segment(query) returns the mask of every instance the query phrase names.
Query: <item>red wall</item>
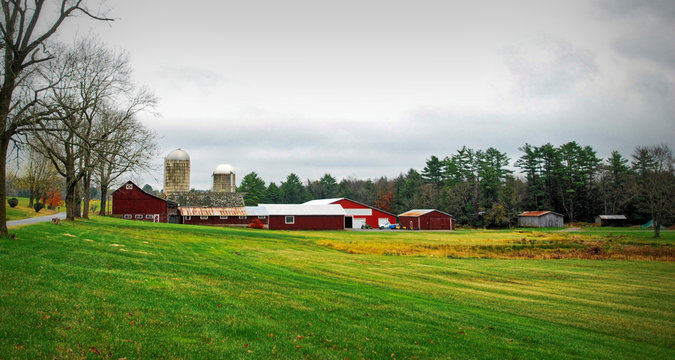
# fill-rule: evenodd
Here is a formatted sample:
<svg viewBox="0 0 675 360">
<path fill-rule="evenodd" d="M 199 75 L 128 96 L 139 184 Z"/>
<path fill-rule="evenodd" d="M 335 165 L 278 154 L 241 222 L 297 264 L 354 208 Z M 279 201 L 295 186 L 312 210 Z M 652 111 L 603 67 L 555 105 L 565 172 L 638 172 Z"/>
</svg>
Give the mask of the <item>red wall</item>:
<svg viewBox="0 0 675 360">
<path fill-rule="evenodd" d="M 352 216 L 358 218 L 365 218 L 367 224 L 375 228 L 379 226 L 378 222 L 379 218 L 388 218 L 390 224 L 396 224 L 396 216 L 391 214 L 386 213 L 374 208 L 354 202 L 348 199 L 342 199 L 332 204 L 337 204 L 341 205 L 345 209 L 372 209 L 372 216 Z"/>
<path fill-rule="evenodd" d="M 454 230 L 454 222 L 451 217 L 437 211 L 434 211 L 418 217 L 399 216 L 399 224 L 403 227 L 410 228 L 410 224 L 411 220 L 414 229 L 425 230 Z"/>
<path fill-rule="evenodd" d="M 295 216 L 294 224 L 285 224 L 285 216 L 273 215 L 275 216 L 269 216 L 269 229 L 280 230 L 344 230 L 344 215 L 324 215 L 302 216 Z"/>
<path fill-rule="evenodd" d="M 259 218 L 256 216 L 249 216 L 245 219 L 239 219 L 239 216 L 230 216 L 226 219 L 222 219 L 218 216 L 211 216 L 207 219 L 202 219 L 198 216 L 191 216 L 191 220 L 187 220 L 186 217 L 183 217 L 183 224 L 200 225 L 225 225 L 248 226 L 254 219 Z M 264 224 L 267 225 L 267 218 L 259 220 Z"/>
<path fill-rule="evenodd" d="M 146 214 L 160 214 L 160 222 L 167 222 L 167 201 L 145 193 L 133 183 L 127 183 L 114 192 L 112 196 L 113 200 L 112 210 L 112 214 L 117 217 L 122 217 L 126 214 L 132 215 L 132 220 L 137 215 L 143 215 L 143 220 L 150 221 L 154 221 L 151 219 L 145 219 Z M 134 187 L 131 189 L 126 189 L 126 184 L 130 184 Z"/>
</svg>

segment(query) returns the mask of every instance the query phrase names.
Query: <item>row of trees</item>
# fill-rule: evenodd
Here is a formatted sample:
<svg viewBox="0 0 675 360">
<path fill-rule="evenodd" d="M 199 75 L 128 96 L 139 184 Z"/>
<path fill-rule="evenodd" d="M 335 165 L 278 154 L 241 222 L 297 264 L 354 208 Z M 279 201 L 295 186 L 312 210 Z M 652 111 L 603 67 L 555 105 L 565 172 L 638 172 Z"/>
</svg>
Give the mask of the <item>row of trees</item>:
<svg viewBox="0 0 675 360">
<path fill-rule="evenodd" d="M 116 54 L 95 40 L 83 40 L 71 47 L 48 42 L 69 17 L 79 15 L 102 21 L 113 21 L 102 13 L 94 13 L 86 6 L 87 0 L 65 0 L 49 3 L 43 0 L 25 1 L 2 0 L 2 15 L 0 19 L 0 48 L 4 60 L 0 72 L 0 125 L 0 182 L 0 235 L 6 235 L 6 169 L 8 148 L 12 142 L 24 151 L 27 165 L 22 178 L 29 182 L 31 197 L 43 196 L 47 185 L 40 172 L 60 175 L 64 180 L 67 215 L 69 219 L 88 215 L 92 181 L 96 181 L 101 189 L 102 209 L 105 208 L 106 190 L 117 177 L 130 171 L 147 168 L 156 151 L 154 135 L 139 123 L 135 116 L 140 112 L 150 110 L 154 107 L 156 100 L 148 91 L 136 87 L 131 80 L 131 69 L 125 54 Z M 85 200 L 84 210 L 80 208 L 80 198 Z"/>
<path fill-rule="evenodd" d="M 247 205 L 262 203 L 301 203 L 312 199 L 346 197 L 398 214 L 413 208 L 434 208 L 451 213 L 460 224 L 477 227 L 503 227 L 515 224 L 519 212 L 527 210 L 550 210 L 563 214 L 568 222 L 591 222 L 598 214 L 624 214 L 638 222 L 653 219 L 658 232 L 659 225 L 672 221 L 675 187 L 672 150 L 666 145 L 636 147 L 631 161 L 615 150 L 607 159 L 599 159 L 592 146 L 582 146 L 573 141 L 559 146 L 548 144 L 537 146 L 526 144 L 519 149 L 522 153 L 511 168 L 511 159 L 503 152 L 491 147 L 485 150 L 462 147 L 453 154 L 440 158 L 434 155 L 429 158 L 421 172 L 412 169 L 394 179 L 381 178 L 376 180 L 345 179 L 339 182 L 328 173 L 318 180 L 302 182 L 298 176 L 292 173 L 279 186 L 274 182 L 267 184 L 254 171 L 243 177 L 239 191 L 244 192 Z"/>
</svg>

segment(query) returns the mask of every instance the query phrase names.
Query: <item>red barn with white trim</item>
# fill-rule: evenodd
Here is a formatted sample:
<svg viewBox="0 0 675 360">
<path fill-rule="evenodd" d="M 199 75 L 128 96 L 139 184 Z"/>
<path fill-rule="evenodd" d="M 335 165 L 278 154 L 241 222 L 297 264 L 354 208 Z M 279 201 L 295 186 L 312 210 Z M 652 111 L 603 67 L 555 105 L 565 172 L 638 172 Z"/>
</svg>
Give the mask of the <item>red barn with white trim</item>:
<svg viewBox="0 0 675 360">
<path fill-rule="evenodd" d="M 345 221 L 344 228 L 360 228 L 364 225 L 369 225 L 374 228 L 377 228 L 382 226 L 386 227 L 390 224 L 396 223 L 396 217 L 395 215 L 368 205 L 352 200 L 345 198 L 334 198 L 330 199 L 319 199 L 306 202 L 305 205 L 323 205 L 334 204 L 339 205 L 345 210 Z"/>
<path fill-rule="evenodd" d="M 414 209 L 399 215 L 399 224 L 403 227 L 421 230 L 454 230 L 455 226 L 455 222 L 451 215 L 435 209 Z"/>
<path fill-rule="evenodd" d="M 178 222 L 179 220 L 176 203 L 147 193 L 132 182 L 129 181 L 113 192 L 112 215 L 119 218 L 157 222 L 167 223 L 165 222 Z"/>
<path fill-rule="evenodd" d="M 345 212 L 341 206 L 337 205 L 316 205 L 294 204 L 261 204 L 258 206 L 266 209 L 268 216 L 268 228 L 274 230 L 344 230 L 344 224 Z"/>
</svg>

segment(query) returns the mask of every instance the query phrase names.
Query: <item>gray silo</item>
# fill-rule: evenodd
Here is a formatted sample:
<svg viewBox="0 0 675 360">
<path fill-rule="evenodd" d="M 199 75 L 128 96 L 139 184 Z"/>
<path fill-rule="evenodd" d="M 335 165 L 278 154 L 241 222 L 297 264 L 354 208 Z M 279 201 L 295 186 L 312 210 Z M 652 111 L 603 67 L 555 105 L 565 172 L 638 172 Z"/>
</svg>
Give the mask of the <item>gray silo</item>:
<svg viewBox="0 0 675 360">
<path fill-rule="evenodd" d="M 219 164 L 213 173 L 213 192 L 235 192 L 236 177 L 234 170 L 232 166 L 228 164 Z"/>
<path fill-rule="evenodd" d="M 181 149 L 176 149 L 168 154 L 165 159 L 164 186 L 164 194 L 170 194 L 178 192 L 186 192 L 190 190 L 190 159 L 188 153 Z"/>
</svg>

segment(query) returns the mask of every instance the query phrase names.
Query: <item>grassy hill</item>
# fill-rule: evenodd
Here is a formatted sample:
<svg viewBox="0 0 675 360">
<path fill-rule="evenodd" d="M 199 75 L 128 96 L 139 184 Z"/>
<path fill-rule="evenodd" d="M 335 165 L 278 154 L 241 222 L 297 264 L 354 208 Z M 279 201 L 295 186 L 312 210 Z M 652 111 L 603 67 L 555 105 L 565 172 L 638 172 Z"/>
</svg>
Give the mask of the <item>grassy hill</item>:
<svg viewBox="0 0 675 360">
<path fill-rule="evenodd" d="M 92 221 L 28 226 L 16 229 L 17 240 L 0 239 L 0 358 L 108 358 L 311 359 L 566 358 L 675 358 L 675 265 L 669 257 L 675 239 L 669 230 L 661 240 L 650 239 L 648 230 L 589 230 L 577 233 L 515 231 L 434 233 L 406 232 L 282 232 L 144 223 L 96 217 Z M 643 246 L 654 250 L 652 255 L 638 250 L 638 257 L 670 261 L 602 260 L 616 254 L 629 258 L 632 253 L 621 249 Z M 561 260 L 546 260 L 556 247 L 563 248 Z"/>
<path fill-rule="evenodd" d="M 8 205 L 7 206 L 6 214 L 8 221 L 12 220 L 16 220 L 33 217 L 53 215 L 59 211 L 43 208 L 39 213 L 35 211 L 33 207 L 28 207 L 28 198 L 17 197 L 19 203 L 16 207 L 12 208 Z M 64 212 L 66 207 L 61 207 Z"/>
</svg>

